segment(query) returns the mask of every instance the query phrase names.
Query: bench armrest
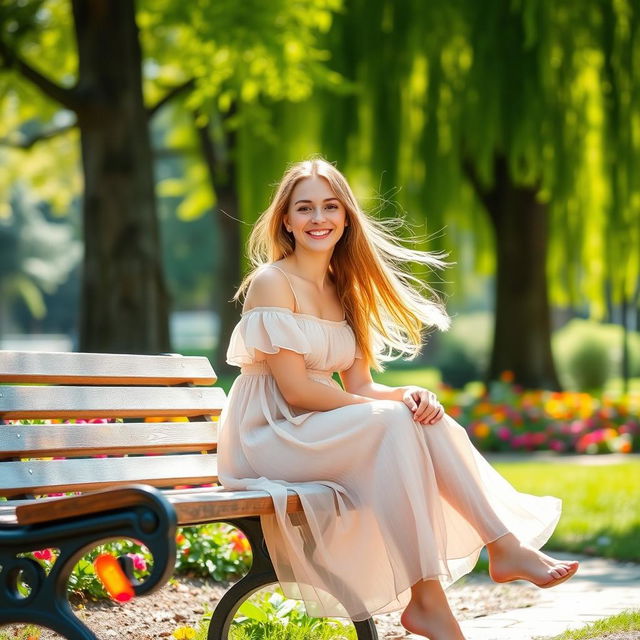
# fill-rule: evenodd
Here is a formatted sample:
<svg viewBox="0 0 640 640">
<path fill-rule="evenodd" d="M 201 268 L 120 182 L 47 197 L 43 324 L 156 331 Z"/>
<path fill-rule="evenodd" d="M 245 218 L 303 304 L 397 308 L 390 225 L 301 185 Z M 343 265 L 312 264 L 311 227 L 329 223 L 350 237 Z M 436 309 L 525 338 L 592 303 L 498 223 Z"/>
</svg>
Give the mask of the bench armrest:
<svg viewBox="0 0 640 640">
<path fill-rule="evenodd" d="M 69 496 L 52 499 L 44 499 L 17 506 L 15 510 L 17 522 L 21 525 L 30 525 L 44 523 L 49 523 L 70 518 L 99 514 L 107 511 L 139 505 L 148 504 L 150 500 L 166 500 L 159 491 L 148 485 L 124 485 L 96 491 L 76 496 Z"/>
</svg>

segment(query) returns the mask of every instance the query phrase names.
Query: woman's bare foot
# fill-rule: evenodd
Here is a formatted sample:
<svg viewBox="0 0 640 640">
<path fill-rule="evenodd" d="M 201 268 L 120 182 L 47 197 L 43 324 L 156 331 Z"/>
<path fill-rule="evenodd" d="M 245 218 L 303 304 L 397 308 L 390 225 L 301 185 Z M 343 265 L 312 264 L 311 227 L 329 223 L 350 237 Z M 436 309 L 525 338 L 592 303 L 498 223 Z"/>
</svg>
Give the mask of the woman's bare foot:
<svg viewBox="0 0 640 640">
<path fill-rule="evenodd" d="M 416 584 L 412 588 L 412 598 L 402 614 L 400 620 L 402 625 L 410 632 L 434 640 L 465 640 L 461 630 L 451 611 L 445 594 L 438 580 L 427 580 Z"/>
<path fill-rule="evenodd" d="M 576 561 L 565 561 L 557 560 L 539 551 L 521 543 L 513 534 L 507 534 L 488 544 L 487 548 L 489 555 L 489 572 L 492 579 L 496 582 L 506 582 L 519 579 L 527 580 L 541 588 L 547 588 L 555 586 L 571 578 L 576 572 L 580 563 Z"/>
</svg>

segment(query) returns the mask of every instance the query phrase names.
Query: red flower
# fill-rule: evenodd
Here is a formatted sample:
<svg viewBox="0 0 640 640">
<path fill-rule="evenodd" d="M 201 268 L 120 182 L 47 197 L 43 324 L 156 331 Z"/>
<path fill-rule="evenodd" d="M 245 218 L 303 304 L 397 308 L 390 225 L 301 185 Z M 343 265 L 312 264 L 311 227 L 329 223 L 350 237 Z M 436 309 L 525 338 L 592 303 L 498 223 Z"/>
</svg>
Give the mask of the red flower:
<svg viewBox="0 0 640 640">
<path fill-rule="evenodd" d="M 141 571 L 145 571 L 147 568 L 146 561 L 142 555 L 133 553 L 129 553 L 128 556 L 133 560 L 134 569 Z"/>
</svg>

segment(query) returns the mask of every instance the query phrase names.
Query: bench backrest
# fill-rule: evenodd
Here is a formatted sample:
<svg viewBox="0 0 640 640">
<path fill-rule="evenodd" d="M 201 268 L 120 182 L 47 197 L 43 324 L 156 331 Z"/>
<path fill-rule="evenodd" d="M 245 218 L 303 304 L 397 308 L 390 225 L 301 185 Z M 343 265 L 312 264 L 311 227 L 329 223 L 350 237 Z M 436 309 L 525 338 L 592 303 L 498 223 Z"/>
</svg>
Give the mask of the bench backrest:
<svg viewBox="0 0 640 640">
<path fill-rule="evenodd" d="M 216 456 L 217 428 L 215 417 L 219 415 L 225 400 L 224 390 L 210 387 L 217 379 L 208 360 L 204 357 L 119 355 L 113 354 L 17 352 L 0 351 L 0 422 L 0 481 L 0 496 L 12 497 L 75 491 L 82 492 L 115 485 L 141 482 L 159 487 L 208 484 L 217 482 Z M 55 424 L 40 424 L 41 420 L 57 420 Z M 105 418 L 118 421 L 104 423 Z"/>
</svg>

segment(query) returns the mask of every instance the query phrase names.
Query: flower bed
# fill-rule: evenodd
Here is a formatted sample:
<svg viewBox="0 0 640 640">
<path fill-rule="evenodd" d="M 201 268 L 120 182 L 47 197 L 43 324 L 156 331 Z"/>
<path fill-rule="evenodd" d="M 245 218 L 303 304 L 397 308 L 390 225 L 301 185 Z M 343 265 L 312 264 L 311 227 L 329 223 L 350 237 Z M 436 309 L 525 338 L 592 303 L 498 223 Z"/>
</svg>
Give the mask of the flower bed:
<svg viewBox="0 0 640 640">
<path fill-rule="evenodd" d="M 614 397 L 605 395 L 599 398 L 586 393 L 572 392 L 526 391 L 511 383 L 512 375 L 506 371 L 499 382 L 492 383 L 487 389 L 484 385 L 476 385 L 476 391 L 460 391 L 444 388 L 439 395 L 449 414 L 464 426 L 476 447 L 483 451 L 497 452 L 514 451 L 554 451 L 560 453 L 594 454 L 599 453 L 628 453 L 640 451 L 640 422 L 638 418 L 640 399 L 639 395 Z"/>
</svg>

